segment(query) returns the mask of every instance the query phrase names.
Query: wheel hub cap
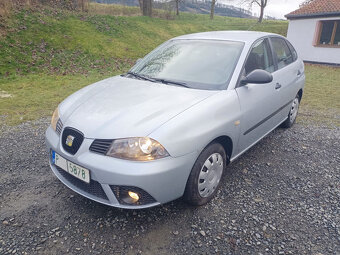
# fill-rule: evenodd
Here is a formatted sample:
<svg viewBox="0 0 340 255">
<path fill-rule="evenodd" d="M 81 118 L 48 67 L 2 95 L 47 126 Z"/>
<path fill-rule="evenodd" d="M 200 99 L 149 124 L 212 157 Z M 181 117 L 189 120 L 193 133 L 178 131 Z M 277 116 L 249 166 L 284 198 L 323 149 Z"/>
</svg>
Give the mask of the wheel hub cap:
<svg viewBox="0 0 340 255">
<path fill-rule="evenodd" d="M 296 118 L 298 112 L 299 102 L 298 98 L 295 98 L 292 104 L 292 106 L 290 112 L 290 121 L 293 122 Z"/>
<path fill-rule="evenodd" d="M 220 181 L 223 171 L 223 160 L 222 156 L 218 153 L 214 153 L 207 158 L 201 169 L 198 180 L 198 190 L 201 197 L 209 197 L 216 189 Z"/>
</svg>

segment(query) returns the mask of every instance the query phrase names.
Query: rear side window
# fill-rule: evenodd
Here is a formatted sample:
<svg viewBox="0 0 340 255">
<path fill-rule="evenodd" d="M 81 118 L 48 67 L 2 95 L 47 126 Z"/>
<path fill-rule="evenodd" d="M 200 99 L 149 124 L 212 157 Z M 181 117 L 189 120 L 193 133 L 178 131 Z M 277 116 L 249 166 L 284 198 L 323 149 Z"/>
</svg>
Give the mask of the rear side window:
<svg viewBox="0 0 340 255">
<path fill-rule="evenodd" d="M 273 72 L 275 68 L 273 62 L 273 58 L 272 58 L 270 49 L 267 38 L 256 43 L 253 47 L 249 55 L 245 65 L 245 75 L 247 75 L 251 72 L 257 69 L 265 70 L 269 72 Z"/>
<path fill-rule="evenodd" d="M 290 50 L 293 56 L 293 61 L 296 61 L 298 57 L 296 50 L 294 48 L 291 43 L 287 40 L 286 39 L 286 43 L 287 43 Z"/>
<path fill-rule="evenodd" d="M 278 66 L 278 69 L 280 69 L 294 62 L 294 58 L 285 40 L 281 38 L 271 38 L 274 54 L 274 58 L 276 58 Z"/>
</svg>

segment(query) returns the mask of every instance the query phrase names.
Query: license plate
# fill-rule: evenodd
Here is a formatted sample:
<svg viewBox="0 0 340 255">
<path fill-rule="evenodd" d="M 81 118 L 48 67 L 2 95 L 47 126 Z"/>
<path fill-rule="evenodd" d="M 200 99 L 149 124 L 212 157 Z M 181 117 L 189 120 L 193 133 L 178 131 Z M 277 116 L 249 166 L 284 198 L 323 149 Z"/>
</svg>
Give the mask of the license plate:
<svg viewBox="0 0 340 255">
<path fill-rule="evenodd" d="M 77 178 L 87 183 L 90 183 L 90 171 L 65 159 L 54 151 L 52 151 L 52 160 L 53 164 L 54 164 L 67 172 Z"/>
</svg>

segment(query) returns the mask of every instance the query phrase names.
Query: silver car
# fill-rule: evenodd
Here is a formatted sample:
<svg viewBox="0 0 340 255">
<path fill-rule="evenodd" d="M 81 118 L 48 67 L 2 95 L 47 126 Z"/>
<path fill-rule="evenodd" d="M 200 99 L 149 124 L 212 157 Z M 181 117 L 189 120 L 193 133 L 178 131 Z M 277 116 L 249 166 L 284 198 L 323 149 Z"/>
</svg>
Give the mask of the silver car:
<svg viewBox="0 0 340 255">
<path fill-rule="evenodd" d="M 76 192 L 88 198 L 107 205 L 123 208 L 145 208 L 162 204 L 183 196 L 190 203 L 196 205 L 205 204 L 215 196 L 227 165 L 238 157 L 279 125 L 288 128 L 294 124 L 303 92 L 305 80 L 304 65 L 291 44 L 284 37 L 274 34 L 258 32 L 232 31 L 221 31 L 184 35 L 165 42 L 135 64 L 130 71 L 122 75 L 106 79 L 81 89 L 64 100 L 53 113 L 51 125 L 46 132 L 46 142 L 49 152 L 51 169 L 61 182 Z"/>
</svg>

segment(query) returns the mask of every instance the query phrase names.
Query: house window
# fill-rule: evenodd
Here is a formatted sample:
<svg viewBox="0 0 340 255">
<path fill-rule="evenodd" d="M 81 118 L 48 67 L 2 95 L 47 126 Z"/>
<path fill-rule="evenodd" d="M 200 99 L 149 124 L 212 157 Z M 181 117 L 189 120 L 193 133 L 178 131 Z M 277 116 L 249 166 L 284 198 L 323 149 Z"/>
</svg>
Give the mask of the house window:
<svg viewBox="0 0 340 255">
<path fill-rule="evenodd" d="M 329 20 L 325 21 L 320 21 L 317 26 L 317 39 L 315 45 L 314 43 L 315 46 L 332 47 L 340 47 L 340 20 Z"/>
</svg>

